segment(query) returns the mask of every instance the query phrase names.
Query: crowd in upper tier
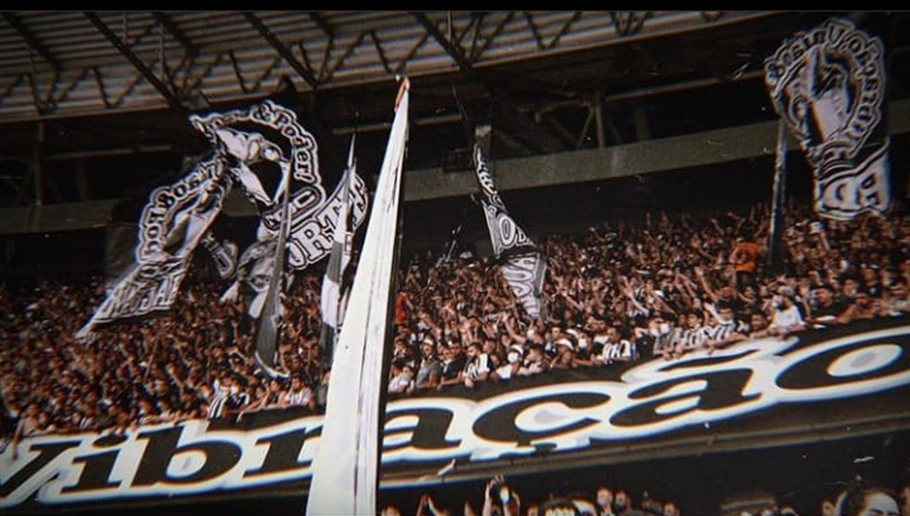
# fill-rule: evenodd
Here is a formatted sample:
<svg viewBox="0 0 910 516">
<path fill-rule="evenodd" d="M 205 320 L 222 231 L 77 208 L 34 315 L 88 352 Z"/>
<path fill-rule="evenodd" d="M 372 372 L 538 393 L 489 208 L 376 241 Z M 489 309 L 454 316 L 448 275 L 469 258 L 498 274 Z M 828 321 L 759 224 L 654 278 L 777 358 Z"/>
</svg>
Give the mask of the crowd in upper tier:
<svg viewBox="0 0 910 516">
<path fill-rule="evenodd" d="M 807 206 L 789 205 L 782 218 L 779 250 L 766 248 L 770 211 L 762 203 L 717 213 L 648 213 L 636 220 L 608 220 L 573 233 L 545 234 L 537 240 L 548 266 L 542 294 L 546 309 L 542 317 L 533 321 L 516 300 L 493 259 L 463 252 L 450 259 L 425 251 L 403 257 L 393 313 L 394 335 L 390 346 L 388 391 L 397 396 L 455 386 L 475 388 L 486 382 L 521 381 L 523 377 L 565 368 L 601 368 L 650 357 L 671 361 L 694 351 L 712 352 L 739 340 L 829 327 L 859 320 L 903 316 L 910 308 L 910 218 L 897 210 L 886 217 L 864 216 L 848 222 L 820 219 Z M 323 411 L 330 370 L 320 340 L 321 270 L 299 272 L 285 298 L 285 318 L 275 360 L 280 377 L 265 376 L 253 358 L 256 322 L 248 317 L 243 301 L 220 301 L 223 285 L 195 264 L 176 303 L 169 311 L 143 319 L 124 321 L 98 328 L 95 339 L 82 343 L 74 337 L 103 299 L 104 287 L 101 277 L 77 280 L 44 279 L 25 288 L 8 284 L 0 287 L 4 323 L 0 329 L 0 391 L 4 407 L 3 436 L 10 438 L 49 432 L 120 431 L 139 424 L 200 418 L 241 420 L 252 412 L 296 406 L 303 414 Z M 771 251 L 779 258 L 780 267 L 769 267 Z"/>
</svg>

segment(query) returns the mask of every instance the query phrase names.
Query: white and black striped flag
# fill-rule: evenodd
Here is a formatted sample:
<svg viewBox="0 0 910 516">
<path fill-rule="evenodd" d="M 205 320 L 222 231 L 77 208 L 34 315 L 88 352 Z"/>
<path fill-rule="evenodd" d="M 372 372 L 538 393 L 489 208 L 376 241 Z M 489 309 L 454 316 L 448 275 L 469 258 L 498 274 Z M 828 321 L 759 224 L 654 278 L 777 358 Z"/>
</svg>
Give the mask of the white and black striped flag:
<svg viewBox="0 0 910 516">
<path fill-rule="evenodd" d="M 330 365 L 335 344 L 343 320 L 345 308 L 345 287 L 344 283 L 345 273 L 351 260 L 354 227 L 349 220 L 352 212 L 351 201 L 355 187 L 356 163 L 354 153 L 355 137 L 352 136 L 346 168 L 340 183 L 341 193 L 341 202 L 334 229 L 332 247 L 322 285 L 321 294 L 321 311 L 323 322 L 320 343 L 323 359 Z"/>
<path fill-rule="evenodd" d="M 476 128 L 473 158 L 477 179 L 483 194 L 480 199 L 489 231 L 495 257 L 500 263 L 502 273 L 512 289 L 515 296 L 530 317 L 538 319 L 545 308 L 541 294 L 546 271 L 546 262 L 537 246 L 517 224 L 509 214 L 500 196 L 494 180 L 487 164 L 480 141 L 489 132 L 489 125 Z"/>
<path fill-rule="evenodd" d="M 882 215 L 889 209 L 891 201 L 889 143 L 885 120 L 886 78 L 884 45 L 881 39 L 862 30 L 846 19 L 832 18 L 809 30 L 796 33 L 784 41 L 773 55 L 764 60 L 765 82 L 776 109 L 799 144 L 813 170 L 815 210 L 819 215 L 840 220 L 849 220 L 864 212 Z"/>
</svg>

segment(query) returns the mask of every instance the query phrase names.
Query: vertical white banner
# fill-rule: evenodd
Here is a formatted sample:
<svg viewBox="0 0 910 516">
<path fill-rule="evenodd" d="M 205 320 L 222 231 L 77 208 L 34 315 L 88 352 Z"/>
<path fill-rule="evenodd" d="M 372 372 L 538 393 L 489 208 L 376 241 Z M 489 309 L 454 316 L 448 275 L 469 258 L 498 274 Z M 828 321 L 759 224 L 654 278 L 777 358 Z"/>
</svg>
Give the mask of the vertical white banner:
<svg viewBox="0 0 910 516">
<path fill-rule="evenodd" d="M 409 82 L 405 77 L 401 84 L 396 102 L 395 115 L 382 165 L 366 234 L 349 301 L 349 306 L 334 354 L 331 377 L 328 389 L 326 412 L 313 466 L 306 511 L 307 516 L 345 515 L 373 515 L 377 512 L 376 501 L 380 447 L 380 407 L 384 351 L 394 269 L 402 168 L 408 128 Z"/>
</svg>

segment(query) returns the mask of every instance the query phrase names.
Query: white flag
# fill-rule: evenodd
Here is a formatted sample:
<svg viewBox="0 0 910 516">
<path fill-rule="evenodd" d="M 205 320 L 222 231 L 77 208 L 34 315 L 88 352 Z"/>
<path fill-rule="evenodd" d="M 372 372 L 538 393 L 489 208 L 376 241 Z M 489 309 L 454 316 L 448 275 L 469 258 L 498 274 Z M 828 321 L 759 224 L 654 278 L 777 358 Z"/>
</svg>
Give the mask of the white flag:
<svg viewBox="0 0 910 516">
<path fill-rule="evenodd" d="M 341 298 L 343 287 L 342 283 L 345 271 L 351 259 L 351 250 L 352 231 L 348 220 L 351 209 L 350 203 L 351 193 L 354 187 L 353 177 L 356 173 L 356 165 L 354 157 L 354 138 L 352 137 L 350 147 L 347 167 L 341 181 L 343 186 L 341 207 L 337 217 L 333 235 L 332 247 L 322 286 L 321 306 L 323 323 L 337 330 L 341 323 Z"/>
<path fill-rule="evenodd" d="M 330 368 L 332 356 L 346 306 L 344 299 L 344 277 L 351 258 L 353 233 L 349 219 L 351 211 L 351 200 L 355 186 L 356 164 L 354 153 L 355 139 L 352 135 L 347 166 L 340 182 L 341 194 L 341 203 L 335 224 L 332 248 L 321 288 L 321 303 L 322 329 L 320 339 L 320 346 L 323 358 Z"/>
<path fill-rule="evenodd" d="M 328 388 L 326 411 L 313 465 L 306 512 L 307 516 L 344 515 L 373 515 L 377 512 L 376 499 L 381 437 L 380 404 L 385 341 L 387 330 L 395 259 L 400 202 L 401 174 L 408 129 L 409 81 L 405 78 L 401 83 L 393 122 L 381 170 L 361 255 L 352 287 L 349 304 L 353 309 L 347 313 L 334 354 L 331 379 Z"/>
</svg>

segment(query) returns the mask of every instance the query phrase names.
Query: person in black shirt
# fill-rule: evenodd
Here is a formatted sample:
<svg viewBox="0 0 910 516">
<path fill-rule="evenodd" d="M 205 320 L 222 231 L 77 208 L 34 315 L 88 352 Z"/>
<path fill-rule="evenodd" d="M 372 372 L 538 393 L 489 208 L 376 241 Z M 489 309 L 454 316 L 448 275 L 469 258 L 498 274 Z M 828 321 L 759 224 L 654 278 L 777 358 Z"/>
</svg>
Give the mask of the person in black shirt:
<svg viewBox="0 0 910 516">
<path fill-rule="evenodd" d="M 836 324 L 836 318 L 845 311 L 849 304 L 840 298 L 836 297 L 834 289 L 828 284 L 822 284 L 812 289 L 811 293 L 812 297 L 811 311 L 808 323 L 815 325 L 829 326 Z"/>
</svg>

